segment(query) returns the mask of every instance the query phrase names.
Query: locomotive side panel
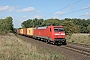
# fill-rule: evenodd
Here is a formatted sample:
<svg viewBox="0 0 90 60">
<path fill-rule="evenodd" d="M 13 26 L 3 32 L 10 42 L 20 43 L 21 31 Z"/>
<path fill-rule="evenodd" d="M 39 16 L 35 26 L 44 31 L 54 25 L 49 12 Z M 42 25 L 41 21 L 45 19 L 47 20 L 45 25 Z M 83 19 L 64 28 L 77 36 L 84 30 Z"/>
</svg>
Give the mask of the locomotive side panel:
<svg viewBox="0 0 90 60">
<path fill-rule="evenodd" d="M 47 28 L 35 28 L 34 31 L 34 36 L 39 38 L 43 38 L 48 39 L 48 33 L 49 33 Z"/>
</svg>

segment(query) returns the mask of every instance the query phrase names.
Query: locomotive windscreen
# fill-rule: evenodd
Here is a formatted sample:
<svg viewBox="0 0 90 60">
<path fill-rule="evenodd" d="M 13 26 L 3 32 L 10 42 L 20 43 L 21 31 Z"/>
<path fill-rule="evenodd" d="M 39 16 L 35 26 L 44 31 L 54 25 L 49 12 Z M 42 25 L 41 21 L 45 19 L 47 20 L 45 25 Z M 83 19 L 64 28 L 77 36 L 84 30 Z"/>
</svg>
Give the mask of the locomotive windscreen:
<svg viewBox="0 0 90 60">
<path fill-rule="evenodd" d="M 56 28 L 55 26 L 54 30 L 55 32 L 59 32 L 64 31 L 64 28 Z"/>
</svg>

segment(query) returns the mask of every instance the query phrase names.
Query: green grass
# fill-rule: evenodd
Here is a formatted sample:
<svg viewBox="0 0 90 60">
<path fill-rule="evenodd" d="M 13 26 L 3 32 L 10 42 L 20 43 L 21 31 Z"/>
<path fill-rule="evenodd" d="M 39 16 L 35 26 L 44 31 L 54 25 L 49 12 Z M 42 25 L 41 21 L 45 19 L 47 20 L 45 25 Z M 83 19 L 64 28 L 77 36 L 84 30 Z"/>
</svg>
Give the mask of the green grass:
<svg viewBox="0 0 90 60">
<path fill-rule="evenodd" d="M 71 36 L 67 35 L 66 38 L 68 42 L 78 43 L 83 44 L 90 45 L 90 34 L 72 34 Z"/>
<path fill-rule="evenodd" d="M 50 50 L 46 49 L 44 49 L 35 45 L 29 43 L 23 40 L 22 40 L 14 35 L 15 34 L 9 34 L 11 35 L 0 36 L 0 60 L 61 60 L 65 59 L 64 56 L 65 55 L 61 55 L 63 54 Z"/>
</svg>

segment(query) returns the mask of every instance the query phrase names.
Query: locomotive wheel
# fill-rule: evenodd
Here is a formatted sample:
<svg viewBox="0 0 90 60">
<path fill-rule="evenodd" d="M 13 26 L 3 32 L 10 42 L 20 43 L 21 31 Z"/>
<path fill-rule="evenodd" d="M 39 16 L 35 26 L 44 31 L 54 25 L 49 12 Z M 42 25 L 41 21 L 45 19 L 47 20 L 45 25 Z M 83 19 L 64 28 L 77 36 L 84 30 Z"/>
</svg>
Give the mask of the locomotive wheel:
<svg viewBox="0 0 90 60">
<path fill-rule="evenodd" d="M 51 41 L 47 40 L 47 44 L 51 43 L 49 42 Z"/>
<path fill-rule="evenodd" d="M 52 42 L 52 45 L 55 45 L 55 42 Z"/>
<path fill-rule="evenodd" d="M 60 46 L 62 44 L 58 42 L 57 45 Z"/>
<path fill-rule="evenodd" d="M 66 41 L 65 43 L 64 41 L 63 45 L 67 45 Z"/>
</svg>

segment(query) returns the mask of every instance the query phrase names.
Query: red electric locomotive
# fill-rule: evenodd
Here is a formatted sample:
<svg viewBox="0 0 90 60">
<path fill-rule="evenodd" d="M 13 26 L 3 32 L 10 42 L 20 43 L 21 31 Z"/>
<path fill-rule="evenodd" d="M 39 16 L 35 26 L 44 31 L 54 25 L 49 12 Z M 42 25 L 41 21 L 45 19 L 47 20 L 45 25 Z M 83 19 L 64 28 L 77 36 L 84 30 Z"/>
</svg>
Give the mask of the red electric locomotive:
<svg viewBox="0 0 90 60">
<path fill-rule="evenodd" d="M 39 39 L 41 39 L 47 41 L 48 43 L 52 42 L 54 44 L 66 44 L 66 42 L 65 35 L 66 37 L 65 33 L 64 28 L 63 26 L 45 26 L 47 27 L 42 27 L 34 28 L 34 38 Z"/>
</svg>

